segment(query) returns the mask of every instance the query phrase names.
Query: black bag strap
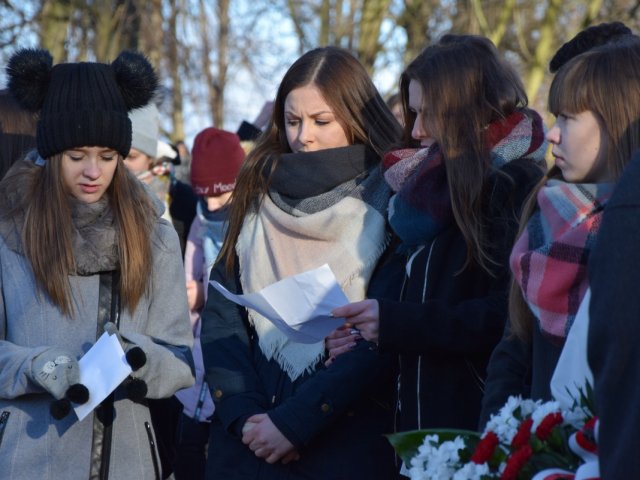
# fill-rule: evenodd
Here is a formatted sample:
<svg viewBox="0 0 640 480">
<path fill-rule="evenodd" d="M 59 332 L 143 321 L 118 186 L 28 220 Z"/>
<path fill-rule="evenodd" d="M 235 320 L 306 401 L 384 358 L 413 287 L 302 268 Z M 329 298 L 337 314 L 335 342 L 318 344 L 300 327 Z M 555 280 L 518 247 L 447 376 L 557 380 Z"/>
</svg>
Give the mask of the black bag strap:
<svg viewBox="0 0 640 480">
<path fill-rule="evenodd" d="M 112 393 L 97 407 L 94 422 L 92 448 L 90 479 L 108 480 L 110 461 L 112 434 L 112 426 L 114 418 L 114 393 Z M 114 323 L 119 327 L 120 315 L 119 271 L 100 272 L 99 285 L 99 294 L 96 339 L 103 334 L 105 324 L 110 321 Z"/>
</svg>

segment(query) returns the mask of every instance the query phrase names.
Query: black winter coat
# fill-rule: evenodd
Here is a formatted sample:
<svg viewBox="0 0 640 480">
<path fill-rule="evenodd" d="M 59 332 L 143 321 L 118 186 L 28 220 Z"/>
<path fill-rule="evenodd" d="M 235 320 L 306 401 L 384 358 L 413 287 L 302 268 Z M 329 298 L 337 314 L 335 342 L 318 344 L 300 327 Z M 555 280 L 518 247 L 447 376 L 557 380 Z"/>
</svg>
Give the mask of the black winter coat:
<svg viewBox="0 0 640 480">
<path fill-rule="evenodd" d="M 593 373 L 596 413 L 600 420 L 598 448 L 601 479 L 640 479 L 640 436 L 638 432 L 640 428 L 640 323 L 640 296 L 637 291 L 640 280 L 640 251 L 638 247 L 640 234 L 640 152 L 627 165 L 613 194 L 604 211 L 602 223 L 588 266 L 591 289 L 590 316 L 588 339 L 588 361 Z"/>
<path fill-rule="evenodd" d="M 351 480 L 360 478 L 387 480 L 397 477 L 393 450 L 383 434 L 393 432 L 393 398 L 396 362 L 394 356 L 379 355 L 374 344 L 362 340 L 352 351 L 338 357 L 329 368 L 319 365 L 314 373 L 305 375 L 292 382 L 276 362 L 267 360 L 260 350 L 255 332 L 249 326 L 245 310 L 227 300 L 210 286 L 207 304 L 203 312 L 201 338 L 206 376 L 216 407 L 212 420 L 207 471 L 207 478 L 231 480 L 236 479 L 294 479 Z M 271 465 L 258 458 L 241 441 L 241 428 L 250 415 L 267 412 L 276 427 L 298 448 L 301 458 L 286 465 L 279 463 Z M 393 294 L 399 283 L 379 268 L 372 277 L 369 288 Z M 242 293 L 238 275 L 233 278 L 226 276 L 223 265 L 217 264 L 212 271 L 211 279 L 220 282 L 231 292 Z"/>
<path fill-rule="evenodd" d="M 511 334 L 509 325 L 507 325 L 502 339 L 495 349 L 489 362 L 479 426 L 482 430 L 492 414 L 496 414 L 506 402 L 510 396 L 518 395 L 536 400 L 550 401 L 552 397 L 550 383 L 562 350 L 562 345 L 552 343 L 548 338 L 544 337 L 539 327 L 535 324 L 532 329 L 532 339 L 528 342 L 520 339 Z"/>
<path fill-rule="evenodd" d="M 393 352 L 400 355 L 399 397 L 396 429 L 402 431 L 424 428 L 459 428 L 476 430 L 478 423 L 487 365 L 491 352 L 501 337 L 507 315 L 508 289 L 510 276 L 508 261 L 517 230 L 521 207 L 529 192 L 542 175 L 542 171 L 531 160 L 519 159 L 509 163 L 490 178 L 482 208 L 487 227 L 489 251 L 496 263 L 493 276 L 476 266 L 464 267 L 468 250 L 460 230 L 454 222 L 413 258 L 410 275 L 406 276 L 400 301 L 379 300 L 380 306 L 379 348 L 381 352 Z"/>
</svg>

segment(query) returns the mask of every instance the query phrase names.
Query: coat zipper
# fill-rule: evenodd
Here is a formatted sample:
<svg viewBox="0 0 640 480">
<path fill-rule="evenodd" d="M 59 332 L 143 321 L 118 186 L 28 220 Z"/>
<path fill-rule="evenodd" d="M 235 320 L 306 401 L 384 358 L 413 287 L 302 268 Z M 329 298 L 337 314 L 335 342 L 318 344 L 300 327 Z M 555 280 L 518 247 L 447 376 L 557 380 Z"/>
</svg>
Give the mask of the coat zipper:
<svg viewBox="0 0 640 480">
<path fill-rule="evenodd" d="M 400 413 L 402 408 L 401 403 L 401 388 L 402 380 L 401 376 L 402 366 L 402 356 L 398 354 L 398 371 L 396 389 L 397 387 L 397 398 L 394 415 L 394 427 L 393 431 L 398 433 L 398 417 Z M 404 300 L 404 291 L 406 286 L 407 280 L 407 275 L 405 275 L 403 281 L 401 289 L 400 298 Z M 395 457 L 395 462 L 398 467 L 399 456 L 397 454 Z"/>
<path fill-rule="evenodd" d="M 144 424 L 145 428 L 148 438 L 150 446 L 150 450 L 154 471 L 156 479 L 160 480 L 160 475 L 157 457 L 156 456 L 156 447 L 155 442 L 150 424 L 145 421 Z"/>
<path fill-rule="evenodd" d="M 100 480 L 107 480 L 109 476 L 111 455 L 112 430 L 112 426 L 114 419 L 114 394 L 112 393 L 102 402 L 101 407 L 104 413 L 103 425 L 102 448 L 101 455 L 100 472 L 99 476 Z"/>
<path fill-rule="evenodd" d="M 282 372 L 280 372 L 280 373 L 277 384 L 276 385 L 276 389 L 273 394 L 271 400 L 271 406 L 273 409 L 276 405 L 276 402 L 279 401 L 280 396 L 282 396 L 282 391 L 283 387 L 286 373 Z"/>
<path fill-rule="evenodd" d="M 465 361 L 473 379 L 477 387 L 478 387 L 482 394 L 484 394 L 485 388 L 484 389 L 485 383 L 485 382 L 483 378 L 478 374 L 477 370 L 473 364 L 469 359 L 465 359 Z"/>
<path fill-rule="evenodd" d="M 417 412 L 418 429 L 422 429 L 421 418 L 421 392 L 420 388 L 421 384 L 421 373 L 422 355 L 418 355 L 418 363 L 416 383 L 416 390 Z M 424 280 L 422 296 L 422 303 L 424 304 L 426 299 L 426 295 L 428 282 L 428 273 L 433 250 L 436 240 L 434 239 L 431 244 L 425 267 Z"/>
<path fill-rule="evenodd" d="M 1 446 L 4 433 L 8 420 L 10 413 L 9 411 L 3 411 L 0 415 L 0 446 Z"/>
</svg>

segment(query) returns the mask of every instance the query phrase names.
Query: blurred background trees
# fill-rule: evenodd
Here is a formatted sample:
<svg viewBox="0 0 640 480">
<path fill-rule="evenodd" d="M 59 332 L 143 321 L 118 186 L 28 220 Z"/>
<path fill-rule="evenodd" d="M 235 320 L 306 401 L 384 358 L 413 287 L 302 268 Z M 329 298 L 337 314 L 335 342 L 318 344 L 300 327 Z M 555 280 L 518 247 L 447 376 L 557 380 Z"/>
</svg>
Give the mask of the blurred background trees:
<svg viewBox="0 0 640 480">
<path fill-rule="evenodd" d="M 424 47 L 447 32 L 483 34 L 491 38 L 522 75 L 532 105 L 544 112 L 549 78 L 548 61 L 558 47 L 586 25 L 619 19 L 637 33 L 640 29 L 640 0 L 446 0 L 19 0 L 0 0 L 0 66 L 19 47 L 44 47 L 51 52 L 56 62 L 89 60 L 110 61 L 123 49 L 137 49 L 145 53 L 161 75 L 163 126 L 167 137 L 173 141 L 191 136 L 208 125 L 234 130 L 241 119 L 251 119 L 260 109 L 262 102 L 271 98 L 285 69 L 302 52 L 320 45 L 338 45 L 351 49 L 369 70 L 383 94 L 390 94 L 397 86 L 397 78 L 404 64 Z"/>
</svg>

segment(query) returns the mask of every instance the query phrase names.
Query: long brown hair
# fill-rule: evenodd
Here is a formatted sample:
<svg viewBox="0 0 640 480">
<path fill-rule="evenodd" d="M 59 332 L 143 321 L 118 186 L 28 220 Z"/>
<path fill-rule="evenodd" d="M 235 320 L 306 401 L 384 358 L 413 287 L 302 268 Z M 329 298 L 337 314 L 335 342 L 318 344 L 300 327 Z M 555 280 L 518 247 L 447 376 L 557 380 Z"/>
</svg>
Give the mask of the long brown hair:
<svg viewBox="0 0 640 480">
<path fill-rule="evenodd" d="M 0 191 L 3 198 L 17 198 L 16 186 L 26 187 L 26 191 L 21 192 L 22 200 L 13 204 L 3 215 L 9 219 L 18 212 L 24 212 L 24 222 L 21 234 L 25 257 L 29 260 L 36 282 L 65 314 L 73 313 L 69 277 L 75 270 L 75 258 L 72 246 L 73 230 L 70 199 L 62 178 L 62 153 L 46 160 L 44 166 L 37 166 L 30 160 L 22 160 L 11 170 L 0 184 Z M 148 286 L 151 276 L 152 254 L 151 237 L 156 217 L 151 199 L 140 182 L 128 172 L 119 155 L 113 179 L 106 193 L 113 211 L 120 264 L 120 292 L 123 306 L 133 312 Z"/>
<path fill-rule="evenodd" d="M 517 74 L 499 55 L 498 51 L 488 38 L 470 35 L 445 35 L 437 44 L 427 47 L 410 63 L 401 76 L 400 89 L 405 117 L 404 128 L 404 143 L 410 145 L 417 145 L 410 135 L 417 115 L 409 109 L 409 83 L 413 80 L 421 86 L 423 97 L 423 113 L 423 124 L 428 124 L 441 150 L 445 164 L 455 220 L 463 235 L 467 246 L 467 256 L 465 267 L 473 262 L 492 274 L 491 265 L 495 263 L 490 257 L 486 243 L 481 207 L 488 172 L 492 169 L 489 149 L 484 140 L 484 131 L 491 122 L 504 118 L 518 109 L 526 107 L 528 101 L 523 86 Z"/>
<path fill-rule="evenodd" d="M 278 155 L 291 152 L 286 136 L 284 106 L 286 98 L 292 90 L 309 85 L 316 86 L 342 126 L 351 144 L 366 144 L 381 155 L 400 138 L 400 127 L 381 97 L 361 63 L 347 50 L 337 47 L 322 47 L 307 52 L 292 64 L 284 76 L 276 95 L 271 119 L 264 133 L 259 137 L 254 148 L 247 156 L 238 176 L 231 200 L 228 231 L 218 259 L 224 259 L 227 270 L 231 273 L 235 264 L 235 246 L 246 214 L 250 209 L 257 208 L 263 195 L 267 192 L 270 172 L 264 172 L 271 161 L 271 172 L 275 167 Z"/>
<path fill-rule="evenodd" d="M 554 114 L 577 114 L 586 111 L 592 112 L 599 124 L 601 135 L 600 155 L 609 173 L 616 181 L 635 151 L 640 149 L 640 39 L 630 35 L 626 40 L 596 48 L 573 58 L 558 71 L 551 84 L 548 100 L 548 110 Z M 533 314 L 526 303 L 519 285 L 512 279 L 509 303 L 510 319 L 513 333 L 523 340 L 530 340 L 532 327 L 535 321 Z M 562 179 L 561 170 L 554 165 L 532 191 L 524 205 L 518 237 L 523 233 L 529 220 L 537 208 L 537 195 L 550 178 Z"/>
<path fill-rule="evenodd" d="M 0 91 L 0 179 L 2 179 L 13 163 L 22 158 L 30 150 L 36 147 L 35 132 L 38 118 L 37 114 L 22 108 L 6 88 Z"/>
</svg>

